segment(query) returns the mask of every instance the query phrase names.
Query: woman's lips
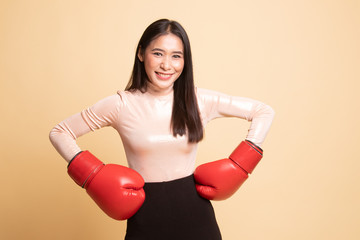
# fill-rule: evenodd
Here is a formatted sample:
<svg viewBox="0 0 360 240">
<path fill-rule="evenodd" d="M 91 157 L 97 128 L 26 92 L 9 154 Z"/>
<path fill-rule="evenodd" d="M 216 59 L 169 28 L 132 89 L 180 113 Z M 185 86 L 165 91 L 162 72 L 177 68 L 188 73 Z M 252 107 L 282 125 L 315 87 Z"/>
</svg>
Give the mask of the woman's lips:
<svg viewBox="0 0 360 240">
<path fill-rule="evenodd" d="M 155 72 L 155 73 L 159 79 L 164 80 L 166 80 L 170 79 L 173 74 L 171 73 L 167 73 Z"/>
</svg>

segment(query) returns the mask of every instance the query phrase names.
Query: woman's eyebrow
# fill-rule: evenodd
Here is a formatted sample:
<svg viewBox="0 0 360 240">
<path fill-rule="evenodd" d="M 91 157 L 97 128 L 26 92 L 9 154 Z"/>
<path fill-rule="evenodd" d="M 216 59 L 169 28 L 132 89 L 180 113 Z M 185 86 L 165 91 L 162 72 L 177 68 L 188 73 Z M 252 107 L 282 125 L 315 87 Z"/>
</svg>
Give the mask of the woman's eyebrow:
<svg viewBox="0 0 360 240">
<path fill-rule="evenodd" d="M 183 52 L 181 51 L 174 51 L 173 53 L 179 54 L 183 55 Z"/>
<path fill-rule="evenodd" d="M 157 48 L 155 48 L 150 51 L 158 51 L 165 52 L 163 49 Z"/>
<path fill-rule="evenodd" d="M 155 48 L 150 51 L 157 51 L 164 52 L 166 51 L 160 48 Z M 172 53 L 178 54 L 182 54 L 183 56 L 183 52 L 181 51 L 173 51 Z"/>
</svg>

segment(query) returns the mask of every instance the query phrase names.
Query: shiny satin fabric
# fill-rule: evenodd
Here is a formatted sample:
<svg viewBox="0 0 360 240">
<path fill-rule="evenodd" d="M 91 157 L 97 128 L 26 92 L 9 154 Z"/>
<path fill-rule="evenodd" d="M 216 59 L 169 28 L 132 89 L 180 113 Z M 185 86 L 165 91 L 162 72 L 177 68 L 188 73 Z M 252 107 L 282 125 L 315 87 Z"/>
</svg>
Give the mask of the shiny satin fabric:
<svg viewBox="0 0 360 240">
<path fill-rule="evenodd" d="M 103 127 L 110 126 L 117 130 L 122 140 L 129 166 L 141 174 L 146 182 L 156 182 L 169 181 L 191 175 L 194 171 L 197 148 L 197 143 L 188 143 L 186 136 L 173 137 L 170 125 L 172 109 L 173 93 L 163 96 L 158 96 L 148 92 L 142 93 L 138 91 L 133 92 L 123 91 L 118 91 L 118 93 L 103 99 L 86 109 L 66 119 L 53 128 L 50 134 L 50 139 L 54 146 L 64 159 L 68 161 L 82 149 L 75 143 L 77 138 L 89 132 L 94 131 Z M 196 93 L 202 121 L 204 126 L 213 119 L 221 117 L 237 117 L 251 122 L 246 138 L 259 146 L 263 143 L 273 120 L 274 112 L 270 106 L 255 100 L 247 98 L 231 96 L 214 91 L 197 88 Z M 239 138 L 239 142 L 243 140 L 245 136 Z"/>
</svg>

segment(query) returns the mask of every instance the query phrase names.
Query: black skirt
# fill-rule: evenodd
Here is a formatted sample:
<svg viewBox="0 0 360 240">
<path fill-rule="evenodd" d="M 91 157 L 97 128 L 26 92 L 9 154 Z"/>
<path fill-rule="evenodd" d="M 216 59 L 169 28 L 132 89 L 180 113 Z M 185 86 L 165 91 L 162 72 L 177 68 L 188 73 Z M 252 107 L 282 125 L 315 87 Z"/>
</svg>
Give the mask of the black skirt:
<svg viewBox="0 0 360 240">
<path fill-rule="evenodd" d="M 125 240 L 221 240 L 221 234 L 215 216 L 213 208 L 209 200 L 200 197 L 196 191 L 194 178 L 192 174 L 191 176 L 167 182 L 151 183 L 146 183 L 144 187 L 146 195 L 145 202 L 136 214 L 127 221 L 127 230 Z"/>
</svg>

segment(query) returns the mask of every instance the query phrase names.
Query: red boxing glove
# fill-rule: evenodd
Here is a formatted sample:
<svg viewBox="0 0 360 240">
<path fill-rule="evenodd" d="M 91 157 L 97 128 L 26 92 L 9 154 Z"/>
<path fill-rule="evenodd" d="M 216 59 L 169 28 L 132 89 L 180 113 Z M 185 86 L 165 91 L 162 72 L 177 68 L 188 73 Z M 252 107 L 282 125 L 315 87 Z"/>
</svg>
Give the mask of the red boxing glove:
<svg viewBox="0 0 360 240">
<path fill-rule="evenodd" d="M 200 165 L 196 169 L 194 173 L 196 184 L 196 189 L 200 196 L 210 200 L 223 200 L 228 198 L 234 194 L 245 181 L 261 159 L 263 150 L 251 142 L 246 140 L 241 142 L 239 145 L 228 158 Z"/>
<path fill-rule="evenodd" d="M 86 190 L 89 195 L 104 212 L 109 216 L 117 220 L 124 220 L 129 218 L 135 214 L 142 205 L 145 199 L 145 193 L 143 189 L 144 181 L 140 174 L 129 168 L 120 165 L 110 164 L 106 165 L 89 152 L 87 151 L 78 153 L 69 164 L 68 167 L 68 173 L 75 182 Z"/>
</svg>

